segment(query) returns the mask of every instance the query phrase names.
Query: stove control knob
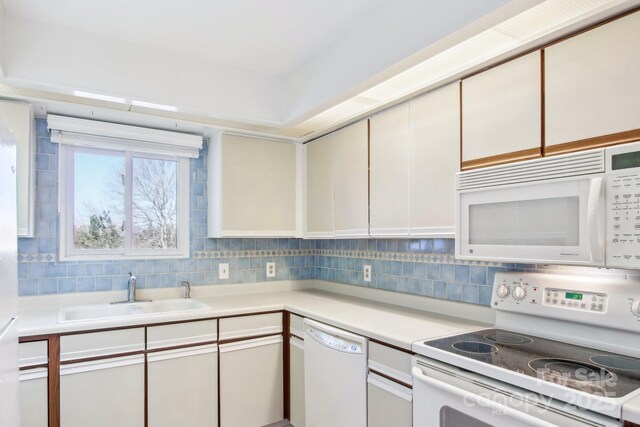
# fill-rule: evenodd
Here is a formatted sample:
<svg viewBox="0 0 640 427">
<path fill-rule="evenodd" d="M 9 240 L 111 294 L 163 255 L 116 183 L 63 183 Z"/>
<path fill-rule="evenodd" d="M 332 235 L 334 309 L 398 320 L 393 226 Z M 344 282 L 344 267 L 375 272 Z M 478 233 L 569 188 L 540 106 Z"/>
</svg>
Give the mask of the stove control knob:
<svg viewBox="0 0 640 427">
<path fill-rule="evenodd" d="M 635 316 L 640 316 L 640 300 L 636 300 L 638 301 L 634 301 L 631 305 L 631 310 L 632 314 L 637 315 Z"/>
<path fill-rule="evenodd" d="M 506 298 L 509 294 L 510 290 L 509 287 L 503 284 L 502 284 L 498 287 L 497 292 L 498 297 L 502 298 L 502 299 Z"/>
<path fill-rule="evenodd" d="M 515 300 L 519 301 L 523 300 L 526 296 L 526 290 L 520 286 L 516 286 L 513 292 L 513 296 Z"/>
</svg>

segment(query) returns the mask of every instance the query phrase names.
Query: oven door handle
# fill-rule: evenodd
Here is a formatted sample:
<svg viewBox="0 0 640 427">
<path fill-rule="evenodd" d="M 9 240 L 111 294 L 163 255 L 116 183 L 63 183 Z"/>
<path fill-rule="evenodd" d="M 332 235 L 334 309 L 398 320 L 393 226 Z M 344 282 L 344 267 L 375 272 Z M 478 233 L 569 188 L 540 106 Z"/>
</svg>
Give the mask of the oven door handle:
<svg viewBox="0 0 640 427">
<path fill-rule="evenodd" d="M 555 427 L 556 425 L 539 419 L 535 417 L 495 402 L 487 398 L 459 388 L 433 378 L 425 376 L 421 369 L 417 367 L 412 367 L 412 374 L 415 379 L 432 387 L 440 389 L 448 393 L 462 398 L 466 404 L 473 404 L 490 409 L 497 413 L 503 414 L 510 418 L 514 419 L 533 427 Z M 414 404 L 421 404 L 414 400 Z"/>
</svg>

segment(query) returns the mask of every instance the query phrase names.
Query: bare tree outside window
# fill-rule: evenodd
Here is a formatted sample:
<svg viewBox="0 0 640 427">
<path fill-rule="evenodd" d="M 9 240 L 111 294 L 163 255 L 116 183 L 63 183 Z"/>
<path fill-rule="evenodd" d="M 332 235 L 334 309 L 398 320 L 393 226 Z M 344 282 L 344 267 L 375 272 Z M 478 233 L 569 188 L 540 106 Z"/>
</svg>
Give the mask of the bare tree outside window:
<svg viewBox="0 0 640 427">
<path fill-rule="evenodd" d="M 177 248 L 177 162 L 173 161 L 138 158 L 133 158 L 133 184 L 132 188 L 133 200 L 133 248 Z"/>
<path fill-rule="evenodd" d="M 134 249 L 168 249 L 177 248 L 177 162 L 170 160 L 142 158 L 134 158 L 132 160 L 132 175 L 131 179 L 132 199 L 131 213 L 132 223 L 132 245 Z M 105 166 L 106 156 L 93 156 L 93 164 L 88 164 L 84 154 L 75 157 L 78 165 L 85 161 L 84 168 L 88 171 L 83 174 L 76 173 L 76 180 L 87 180 L 92 183 L 90 191 L 80 192 L 76 190 L 76 207 L 74 234 L 74 244 L 76 248 L 97 249 L 120 248 L 124 246 L 125 212 L 125 165 L 124 158 L 119 158 L 120 161 L 109 164 L 110 172 L 107 179 L 104 173 L 92 175 L 90 171 L 98 166 L 98 158 L 102 157 L 101 166 Z"/>
</svg>

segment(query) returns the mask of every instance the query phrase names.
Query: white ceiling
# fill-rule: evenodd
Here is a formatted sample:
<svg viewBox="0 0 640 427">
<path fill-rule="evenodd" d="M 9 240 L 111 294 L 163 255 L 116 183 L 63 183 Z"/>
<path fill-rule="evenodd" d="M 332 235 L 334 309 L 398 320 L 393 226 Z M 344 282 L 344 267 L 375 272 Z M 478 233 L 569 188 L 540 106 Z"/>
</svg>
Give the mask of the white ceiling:
<svg viewBox="0 0 640 427">
<path fill-rule="evenodd" d="M 44 99 L 48 112 L 96 117 L 120 122 L 138 122 L 143 114 L 170 118 L 172 127 L 189 121 L 212 127 L 252 131 L 266 134 L 296 137 L 316 135 L 362 113 L 383 107 L 394 100 L 380 95 L 384 83 L 392 81 L 399 98 L 412 91 L 429 89 L 415 82 L 430 66 L 416 67 L 488 29 L 542 3 L 578 9 L 572 0 L 330 0 L 0 0 L 0 96 Z M 591 20 L 628 8 L 640 0 L 581 0 L 591 6 Z M 98 102 L 71 96 L 79 91 L 119 98 L 114 102 Z M 412 71 L 413 86 L 399 87 L 396 77 Z M 139 102 L 159 104 L 165 109 L 141 108 Z M 584 25 L 585 17 L 577 14 L 571 25 Z"/>
<path fill-rule="evenodd" d="M 252 0 L 248 1 L 226 0 L 83 0 L 79 1 L 59 0 L 4 0 L 7 12 L 17 17 L 60 26 L 79 31 L 108 37 L 148 47 L 186 55 L 259 73 L 282 75 L 290 73 L 320 50 L 353 28 L 356 23 L 384 4 L 384 0 Z"/>
</svg>

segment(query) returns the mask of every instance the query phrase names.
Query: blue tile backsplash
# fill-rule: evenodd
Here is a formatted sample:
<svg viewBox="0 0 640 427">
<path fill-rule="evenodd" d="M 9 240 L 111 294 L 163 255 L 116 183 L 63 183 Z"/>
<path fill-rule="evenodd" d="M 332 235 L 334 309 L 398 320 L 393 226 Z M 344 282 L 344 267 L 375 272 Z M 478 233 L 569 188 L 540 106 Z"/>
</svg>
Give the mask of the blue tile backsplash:
<svg viewBox="0 0 640 427">
<path fill-rule="evenodd" d="M 202 149 L 200 158 L 191 160 L 190 231 L 191 259 L 90 262 L 57 262 L 58 231 L 57 192 L 58 146 L 50 141 L 45 119 L 37 119 L 36 172 L 36 217 L 35 238 L 18 238 L 19 290 L 21 296 L 79 292 L 89 292 L 126 289 L 129 271 L 136 274 L 140 288 L 176 287 L 185 279 L 195 286 L 223 283 L 241 283 L 280 280 L 318 279 L 476 304 L 490 305 L 492 279 L 497 271 L 561 271 L 559 266 L 541 266 L 459 261 L 454 259 L 454 239 L 362 239 L 326 240 L 229 238 L 213 239 L 207 238 L 207 193 L 206 146 Z M 218 280 L 218 265 L 228 262 L 230 270 L 230 279 Z M 266 262 L 276 262 L 276 278 L 266 278 Z M 372 265 L 372 282 L 364 282 L 363 265 Z M 585 269 L 586 274 L 603 274 L 600 270 Z M 622 271 L 612 273 L 627 277 Z"/>
</svg>

